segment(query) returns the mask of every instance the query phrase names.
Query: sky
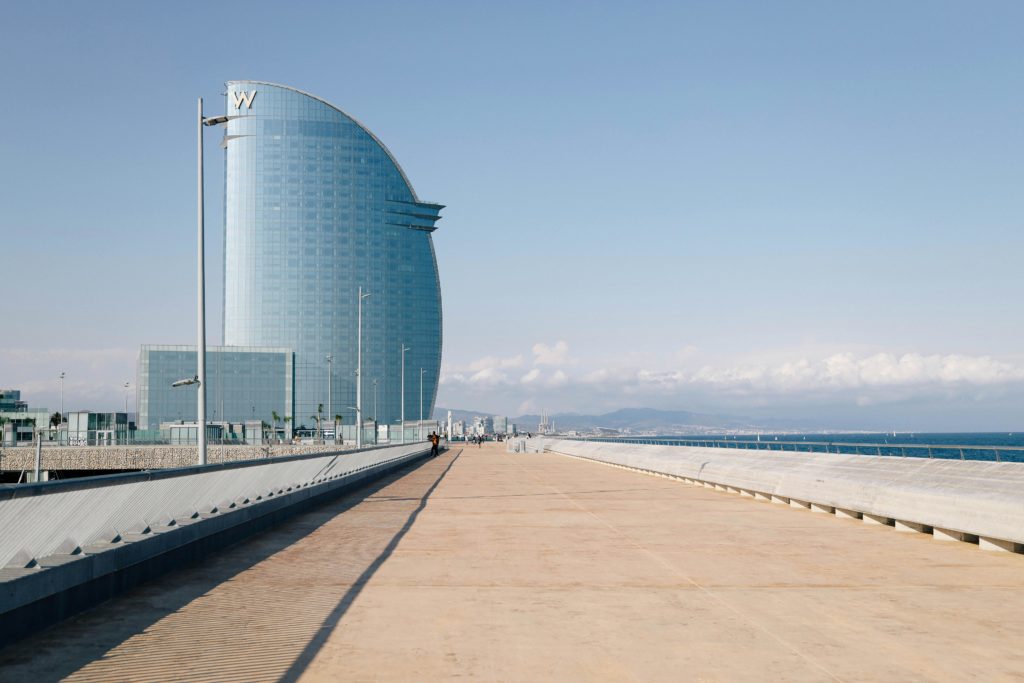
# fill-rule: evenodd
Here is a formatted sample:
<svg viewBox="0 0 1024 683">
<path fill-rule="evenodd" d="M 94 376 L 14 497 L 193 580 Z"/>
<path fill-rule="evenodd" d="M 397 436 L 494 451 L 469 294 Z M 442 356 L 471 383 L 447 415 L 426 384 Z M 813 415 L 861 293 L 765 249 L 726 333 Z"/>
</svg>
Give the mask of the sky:
<svg viewBox="0 0 1024 683">
<path fill-rule="evenodd" d="M 57 408 L 58 374 L 66 371 L 66 409 L 123 407 L 125 381 L 133 383 L 139 344 L 193 342 L 195 334 L 195 103 L 202 95 L 211 114 L 223 107 L 223 81 L 244 78 L 286 83 L 334 102 L 366 124 L 395 153 L 421 198 L 447 205 L 434 237 L 444 301 L 444 350 L 439 406 L 515 415 L 535 411 L 595 413 L 640 406 L 762 417 L 819 419 L 845 429 L 1024 430 L 1024 364 L 1022 186 L 1024 179 L 1024 5 L 1017 2 L 562 2 L 248 2 L 7 3 L 0 16 L 0 188 L 0 277 L 5 295 L 0 315 L 0 385 L 21 389 L 32 404 Z M 208 340 L 219 343 L 222 269 L 222 151 L 207 136 Z"/>
</svg>

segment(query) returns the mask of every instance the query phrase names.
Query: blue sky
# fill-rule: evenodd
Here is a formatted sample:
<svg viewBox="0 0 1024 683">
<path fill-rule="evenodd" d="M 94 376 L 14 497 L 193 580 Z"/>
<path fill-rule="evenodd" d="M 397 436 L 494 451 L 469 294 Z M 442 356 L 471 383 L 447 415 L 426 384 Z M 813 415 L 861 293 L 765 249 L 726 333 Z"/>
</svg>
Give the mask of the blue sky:
<svg viewBox="0 0 1024 683">
<path fill-rule="evenodd" d="M 250 3 L 20 3 L 6 7 L 0 25 L 0 64 L 4 64 L 0 148 L 0 266 L 8 305 L 0 321 L 0 384 L 24 388 L 32 402 L 56 406 L 56 375 L 68 371 L 68 408 L 120 406 L 140 343 L 190 343 L 194 336 L 194 108 L 197 95 L 219 112 L 224 80 L 248 78 L 286 83 L 326 98 L 365 122 L 396 154 L 421 197 L 449 205 L 435 237 L 445 303 L 445 351 L 439 405 L 509 413 L 649 406 L 768 416 L 816 417 L 849 427 L 1024 429 L 1024 352 L 1021 204 L 1024 103 L 1024 6 L 1019 3 L 887 2 L 513 3 Z M 209 308 L 220 310 L 222 159 L 213 135 L 208 142 Z M 219 315 L 212 314 L 209 339 L 220 340 Z"/>
</svg>

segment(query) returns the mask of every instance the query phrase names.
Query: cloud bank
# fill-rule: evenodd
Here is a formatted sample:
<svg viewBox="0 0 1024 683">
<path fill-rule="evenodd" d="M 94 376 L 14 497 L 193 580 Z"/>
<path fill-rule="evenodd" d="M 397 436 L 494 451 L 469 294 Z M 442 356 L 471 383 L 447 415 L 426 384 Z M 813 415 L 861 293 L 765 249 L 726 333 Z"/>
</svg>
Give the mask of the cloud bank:
<svg viewBox="0 0 1024 683">
<path fill-rule="evenodd" d="M 816 415 L 822 403 L 853 408 L 913 403 L 960 402 L 968 405 L 1020 395 L 1024 390 L 1024 363 L 982 355 L 836 351 L 818 356 L 736 363 L 701 362 L 699 349 L 686 347 L 667 353 L 663 359 L 647 358 L 648 364 L 610 363 L 573 356 L 566 341 L 538 342 L 532 346 L 532 361 L 526 363 L 522 354 L 511 359 L 482 358 L 464 367 L 444 365 L 438 405 L 482 409 L 492 407 L 509 411 L 525 406 L 544 406 L 551 410 L 588 412 L 630 406 L 666 407 L 739 412 L 784 405 L 789 412 L 804 410 L 809 417 Z"/>
</svg>

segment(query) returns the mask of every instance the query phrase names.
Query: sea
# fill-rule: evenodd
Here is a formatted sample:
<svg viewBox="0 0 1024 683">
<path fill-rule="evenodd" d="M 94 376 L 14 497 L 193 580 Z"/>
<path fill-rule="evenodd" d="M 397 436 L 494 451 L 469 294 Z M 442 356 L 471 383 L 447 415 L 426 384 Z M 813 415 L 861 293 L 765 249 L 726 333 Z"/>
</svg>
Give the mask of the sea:
<svg viewBox="0 0 1024 683">
<path fill-rule="evenodd" d="M 789 450 L 868 455 L 1017 462 L 1024 462 L 1024 432 L 963 432 L 919 433 L 890 432 L 886 433 L 811 433 L 735 435 L 731 434 L 690 436 L 670 435 L 631 438 L 626 437 L 619 440 L 639 442 L 652 439 L 663 442 L 697 445 L 702 441 L 735 442 L 737 447 L 770 450 Z"/>
</svg>

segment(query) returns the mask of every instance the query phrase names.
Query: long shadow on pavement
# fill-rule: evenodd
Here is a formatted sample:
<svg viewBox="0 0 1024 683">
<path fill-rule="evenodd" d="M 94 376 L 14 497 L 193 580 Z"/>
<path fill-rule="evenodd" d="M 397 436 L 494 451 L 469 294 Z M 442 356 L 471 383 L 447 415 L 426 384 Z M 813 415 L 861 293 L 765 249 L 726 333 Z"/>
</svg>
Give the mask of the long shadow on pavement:
<svg viewBox="0 0 1024 683">
<path fill-rule="evenodd" d="M 286 682 L 296 681 L 308 667 L 369 580 L 391 555 L 415 522 L 418 516 L 426 506 L 428 500 L 462 453 L 461 448 L 433 483 L 420 499 L 417 506 L 400 529 L 393 537 L 384 549 L 349 588 L 335 607 L 323 621 L 314 638 L 310 640 L 286 672 L 279 679 Z"/>
<path fill-rule="evenodd" d="M 335 517 L 358 505 L 429 461 L 425 460 L 391 473 L 380 479 L 315 508 L 226 549 L 202 564 L 185 566 L 168 575 L 134 589 L 123 595 L 6 648 L 0 649 L 0 681 L 55 680 L 71 676 L 88 665 L 103 659 L 128 640 L 151 629 L 154 625 L 247 570 L 305 538 Z M 364 581 L 373 571 L 367 570 L 359 580 Z M 400 534 L 405 532 L 411 524 L 410 519 Z M 108 609 L 116 605 L 118 609 L 113 614 Z M 372 570 L 384 560 L 379 557 Z M 430 491 L 440 482 L 438 477 Z M 311 650 L 308 645 L 303 654 Z"/>
</svg>

